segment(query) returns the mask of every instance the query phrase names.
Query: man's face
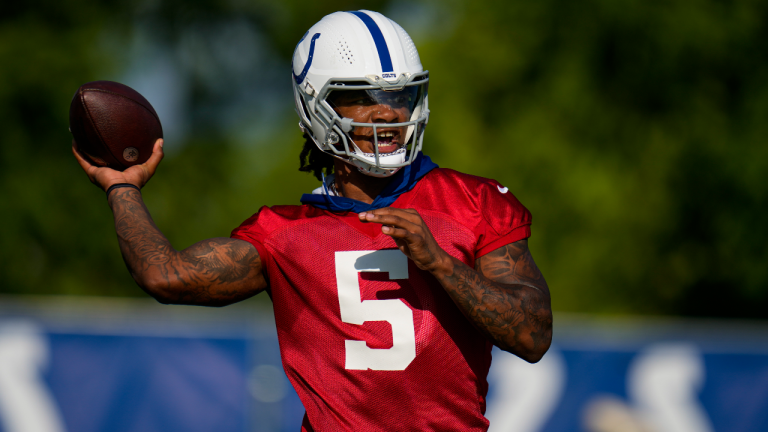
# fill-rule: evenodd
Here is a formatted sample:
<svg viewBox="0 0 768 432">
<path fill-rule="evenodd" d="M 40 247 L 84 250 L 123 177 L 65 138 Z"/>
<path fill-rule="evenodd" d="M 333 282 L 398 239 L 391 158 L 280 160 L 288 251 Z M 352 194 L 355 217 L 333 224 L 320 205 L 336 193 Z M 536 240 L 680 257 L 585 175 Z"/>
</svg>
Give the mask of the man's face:
<svg viewBox="0 0 768 432">
<path fill-rule="evenodd" d="M 400 91 L 362 90 L 335 91 L 328 97 L 328 101 L 340 117 L 351 118 L 354 122 L 367 123 L 377 123 L 377 131 L 378 150 L 380 154 L 392 153 L 405 145 L 407 127 L 386 127 L 386 124 L 406 122 L 410 120 L 417 98 L 419 89 L 415 87 L 408 87 Z M 372 127 L 355 127 L 349 134 L 357 146 L 365 153 L 374 153 L 374 133 Z M 382 127 L 378 127 L 380 123 Z"/>
</svg>

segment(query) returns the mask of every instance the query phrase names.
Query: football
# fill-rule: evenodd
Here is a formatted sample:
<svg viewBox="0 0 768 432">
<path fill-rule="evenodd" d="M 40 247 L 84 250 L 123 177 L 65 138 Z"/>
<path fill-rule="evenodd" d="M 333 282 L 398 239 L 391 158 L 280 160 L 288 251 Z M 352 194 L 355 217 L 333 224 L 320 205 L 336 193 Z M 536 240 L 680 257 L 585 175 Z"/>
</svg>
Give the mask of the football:
<svg viewBox="0 0 768 432">
<path fill-rule="evenodd" d="M 149 102 L 140 94 L 128 86 L 113 81 L 94 81 L 82 85 L 75 94 L 70 105 L 69 118 L 70 130 L 77 144 L 78 152 L 95 166 L 112 168 L 121 171 L 131 166 L 146 162 L 151 155 L 155 141 L 163 136 L 161 123 L 157 114 Z"/>
</svg>

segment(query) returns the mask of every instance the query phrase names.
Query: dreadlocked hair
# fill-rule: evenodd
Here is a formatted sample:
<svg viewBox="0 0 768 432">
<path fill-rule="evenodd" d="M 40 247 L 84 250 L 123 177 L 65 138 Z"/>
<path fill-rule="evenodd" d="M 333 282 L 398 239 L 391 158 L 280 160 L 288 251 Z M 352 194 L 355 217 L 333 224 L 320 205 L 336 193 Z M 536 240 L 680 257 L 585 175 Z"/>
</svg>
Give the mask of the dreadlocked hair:
<svg viewBox="0 0 768 432">
<path fill-rule="evenodd" d="M 303 172 L 311 172 L 318 180 L 322 181 L 322 176 L 323 172 L 327 176 L 334 172 L 334 158 L 330 155 L 320 150 L 310 136 L 306 133 L 304 133 L 305 142 L 299 157 L 300 159 L 300 166 L 299 170 Z"/>
</svg>

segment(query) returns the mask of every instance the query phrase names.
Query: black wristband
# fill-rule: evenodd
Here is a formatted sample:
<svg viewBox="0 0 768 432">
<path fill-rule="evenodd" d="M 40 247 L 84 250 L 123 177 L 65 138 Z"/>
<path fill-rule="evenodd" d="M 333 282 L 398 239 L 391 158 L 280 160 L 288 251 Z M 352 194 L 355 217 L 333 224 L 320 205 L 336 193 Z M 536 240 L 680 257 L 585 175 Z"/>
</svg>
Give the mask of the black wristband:
<svg viewBox="0 0 768 432">
<path fill-rule="evenodd" d="M 140 192 L 140 188 L 135 185 L 128 183 L 118 183 L 109 187 L 106 192 L 107 196 L 108 197 L 111 192 L 115 189 L 127 187 L 135 189 Z"/>
</svg>

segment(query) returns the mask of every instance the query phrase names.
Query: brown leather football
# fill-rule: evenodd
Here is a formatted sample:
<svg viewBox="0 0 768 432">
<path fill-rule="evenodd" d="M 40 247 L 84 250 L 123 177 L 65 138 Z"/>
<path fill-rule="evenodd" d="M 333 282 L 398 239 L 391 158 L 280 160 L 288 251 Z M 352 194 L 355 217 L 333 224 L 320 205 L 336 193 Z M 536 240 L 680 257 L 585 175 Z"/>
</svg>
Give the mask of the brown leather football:
<svg viewBox="0 0 768 432">
<path fill-rule="evenodd" d="M 140 94 L 128 86 L 116 82 L 106 81 L 94 81 L 82 85 L 75 94 L 70 107 L 69 118 L 70 130 L 77 144 L 78 151 L 95 166 L 105 166 L 121 171 L 131 166 L 146 162 L 151 155 L 155 141 L 163 136 L 162 128 L 158 115 L 148 101 Z"/>
</svg>

